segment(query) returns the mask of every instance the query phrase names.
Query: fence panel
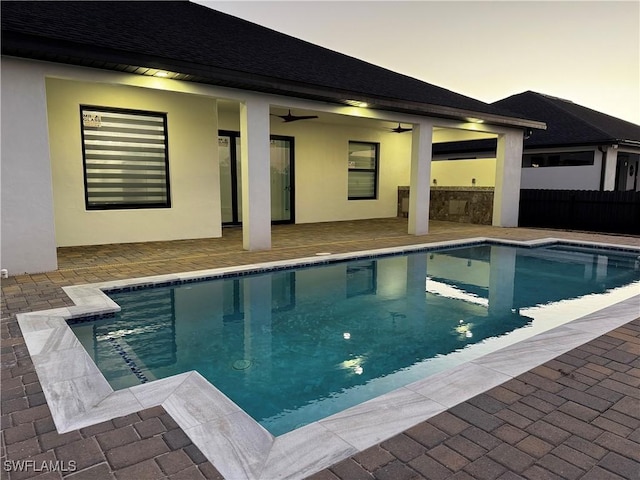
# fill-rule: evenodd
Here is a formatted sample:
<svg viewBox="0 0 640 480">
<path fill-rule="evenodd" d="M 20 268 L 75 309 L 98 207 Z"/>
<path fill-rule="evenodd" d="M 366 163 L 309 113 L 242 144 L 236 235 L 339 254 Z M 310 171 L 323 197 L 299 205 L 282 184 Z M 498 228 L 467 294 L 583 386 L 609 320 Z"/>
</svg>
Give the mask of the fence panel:
<svg viewBox="0 0 640 480">
<path fill-rule="evenodd" d="M 640 234 L 640 192 L 628 191 L 608 191 L 554 190 L 522 189 L 520 195 L 519 226 L 547 228 L 568 229 L 611 233 Z"/>
</svg>

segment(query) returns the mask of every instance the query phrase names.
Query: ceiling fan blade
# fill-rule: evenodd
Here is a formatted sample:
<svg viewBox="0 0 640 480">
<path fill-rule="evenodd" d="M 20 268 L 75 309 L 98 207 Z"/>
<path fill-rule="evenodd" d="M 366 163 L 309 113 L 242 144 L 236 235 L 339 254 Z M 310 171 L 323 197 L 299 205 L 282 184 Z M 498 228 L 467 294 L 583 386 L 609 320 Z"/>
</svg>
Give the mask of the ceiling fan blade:
<svg viewBox="0 0 640 480">
<path fill-rule="evenodd" d="M 288 114 L 284 115 L 279 115 L 271 114 L 282 119 L 286 123 L 287 123 L 295 121 L 309 119 L 318 118 L 318 116 L 316 115 L 299 116 L 293 115 L 291 114 L 291 110 L 289 110 Z"/>
<path fill-rule="evenodd" d="M 400 123 L 399 123 L 397 127 L 390 129 L 392 132 L 397 133 L 402 133 L 410 131 L 412 131 L 412 128 L 410 128 L 402 127 Z"/>
<path fill-rule="evenodd" d="M 315 115 L 303 116 L 294 116 L 292 115 L 287 118 L 283 120 L 286 122 L 291 122 L 299 120 L 312 119 L 317 118 L 319 117 Z"/>
</svg>

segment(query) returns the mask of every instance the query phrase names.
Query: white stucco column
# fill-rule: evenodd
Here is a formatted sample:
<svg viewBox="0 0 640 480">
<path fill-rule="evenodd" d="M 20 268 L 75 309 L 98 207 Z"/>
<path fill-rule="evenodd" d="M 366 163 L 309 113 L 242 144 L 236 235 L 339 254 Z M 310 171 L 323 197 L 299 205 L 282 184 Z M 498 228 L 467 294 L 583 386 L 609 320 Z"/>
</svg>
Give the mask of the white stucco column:
<svg viewBox="0 0 640 480">
<path fill-rule="evenodd" d="M 422 121 L 413 125 L 411 154 L 410 190 L 408 220 L 408 234 L 421 235 L 428 233 L 430 192 L 430 185 L 432 150 L 433 123 Z"/>
<path fill-rule="evenodd" d="M 47 121 L 47 109 L 44 70 L 38 65 L 30 64 L 3 57 L 1 87 L 2 100 L 1 109 L 2 120 L 1 129 L 2 158 L 1 165 L 1 211 L 2 221 L 1 244 L 1 268 L 7 269 L 10 275 L 26 273 L 48 272 L 57 269 L 57 261 L 53 203 L 53 193 Z"/>
<path fill-rule="evenodd" d="M 271 208 L 270 185 L 270 143 L 269 104 L 265 101 L 256 98 L 240 103 L 241 168 L 242 196 L 243 248 L 247 250 L 265 250 L 271 248 Z"/>
<path fill-rule="evenodd" d="M 613 146 L 608 146 L 605 151 L 602 155 L 602 161 L 605 162 L 604 168 L 604 172 L 603 191 L 611 191 L 615 190 L 616 177 L 617 163 L 617 158 L 618 152 L 617 145 Z"/>
<path fill-rule="evenodd" d="M 519 204 L 523 147 L 523 132 L 519 130 L 514 130 L 499 135 L 497 140 L 495 185 L 494 196 L 492 225 L 504 227 L 518 227 Z"/>
</svg>

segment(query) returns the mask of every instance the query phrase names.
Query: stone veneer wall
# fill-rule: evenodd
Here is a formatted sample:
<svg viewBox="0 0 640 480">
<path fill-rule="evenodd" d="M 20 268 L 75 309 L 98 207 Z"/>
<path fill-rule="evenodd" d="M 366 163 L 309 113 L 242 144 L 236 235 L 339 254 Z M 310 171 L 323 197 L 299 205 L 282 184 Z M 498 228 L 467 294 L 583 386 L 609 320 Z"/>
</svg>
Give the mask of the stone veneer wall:
<svg viewBox="0 0 640 480">
<path fill-rule="evenodd" d="M 494 187 L 431 187 L 430 191 L 430 210 L 429 219 L 434 220 L 441 220 L 465 223 L 492 225 Z M 409 205 L 409 186 L 399 186 L 398 191 L 398 217 L 407 217 Z"/>
</svg>

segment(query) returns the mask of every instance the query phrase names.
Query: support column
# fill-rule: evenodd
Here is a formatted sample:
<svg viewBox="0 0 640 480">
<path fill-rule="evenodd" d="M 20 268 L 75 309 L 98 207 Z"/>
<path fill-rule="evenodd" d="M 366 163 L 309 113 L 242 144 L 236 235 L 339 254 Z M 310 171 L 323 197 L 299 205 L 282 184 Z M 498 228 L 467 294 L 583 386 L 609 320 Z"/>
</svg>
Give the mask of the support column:
<svg viewBox="0 0 640 480">
<path fill-rule="evenodd" d="M 500 134 L 497 140 L 495 185 L 494 196 L 492 226 L 517 227 L 518 223 L 523 143 L 523 133 L 520 129 L 504 134 Z"/>
<path fill-rule="evenodd" d="M 420 122 L 413 125 L 412 138 L 411 157 L 410 192 L 409 201 L 408 224 L 408 233 L 415 235 L 428 234 L 430 191 L 430 178 L 432 150 L 433 124 L 428 122 Z"/>
<path fill-rule="evenodd" d="M 1 245 L 1 268 L 8 270 L 9 275 L 46 272 L 57 270 L 57 260 L 53 198 L 52 171 L 49 149 L 49 137 L 47 121 L 47 105 L 45 81 L 45 68 L 42 64 L 3 57 L 1 90 L 2 100 L 1 111 L 2 117 L 1 140 L 2 146 L 0 199 L 2 220 Z"/>
<path fill-rule="evenodd" d="M 240 104 L 241 160 L 243 244 L 244 250 L 266 250 L 271 248 L 271 208 L 270 185 L 270 145 L 269 106 L 267 102 L 251 99 Z"/>
<path fill-rule="evenodd" d="M 608 146 L 602 156 L 602 161 L 604 164 L 604 175 L 602 189 L 604 191 L 614 191 L 615 189 L 617 165 L 617 153 L 618 155 L 617 145 L 613 146 Z"/>
</svg>

